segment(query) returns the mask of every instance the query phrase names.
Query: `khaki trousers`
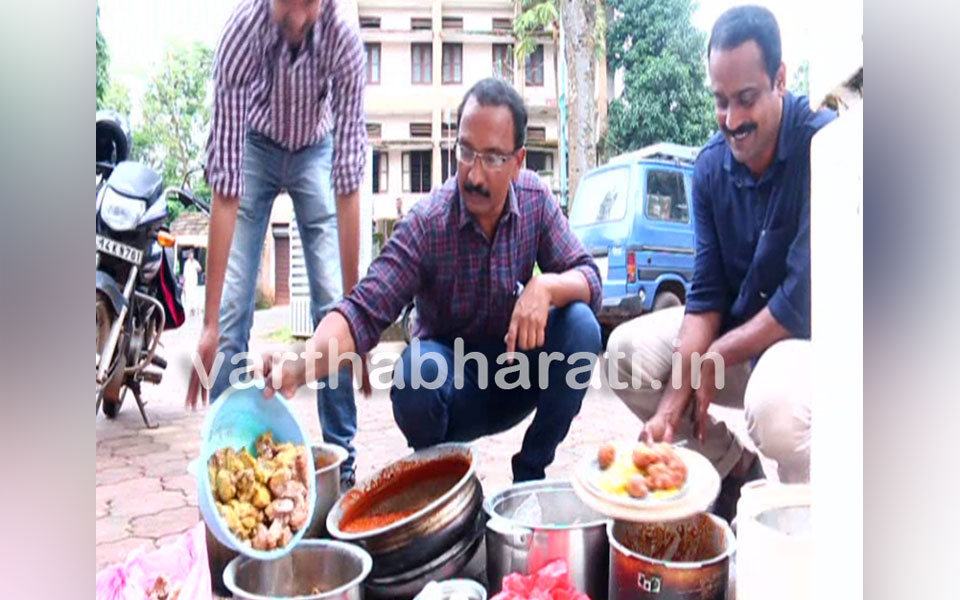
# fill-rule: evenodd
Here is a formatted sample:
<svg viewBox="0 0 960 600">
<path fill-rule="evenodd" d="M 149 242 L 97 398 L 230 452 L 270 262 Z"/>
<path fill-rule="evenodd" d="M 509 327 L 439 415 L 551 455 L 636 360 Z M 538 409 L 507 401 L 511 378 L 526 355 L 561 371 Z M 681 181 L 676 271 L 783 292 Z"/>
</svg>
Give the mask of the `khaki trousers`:
<svg viewBox="0 0 960 600">
<path fill-rule="evenodd" d="M 809 375 L 812 367 L 811 345 L 808 340 L 791 339 L 776 343 L 765 352 L 752 370 L 747 363 L 724 369 L 723 389 L 718 389 L 715 404 L 744 409 L 748 434 L 761 454 L 777 462 L 780 481 L 787 483 L 804 483 L 809 481 L 812 388 Z M 663 393 L 672 383 L 672 362 L 684 314 L 684 307 L 672 307 L 644 315 L 622 324 L 613 331 L 608 342 L 604 371 L 617 379 L 611 386 L 619 398 L 644 422 L 655 414 Z M 724 423 L 710 416 L 703 445 L 693 437 L 693 418 L 695 402 L 692 398 L 674 441 L 687 440 L 689 448 L 700 452 L 711 461 L 722 477 L 727 475 L 743 453 L 743 445 Z M 616 389 L 618 383 L 627 389 Z"/>
</svg>

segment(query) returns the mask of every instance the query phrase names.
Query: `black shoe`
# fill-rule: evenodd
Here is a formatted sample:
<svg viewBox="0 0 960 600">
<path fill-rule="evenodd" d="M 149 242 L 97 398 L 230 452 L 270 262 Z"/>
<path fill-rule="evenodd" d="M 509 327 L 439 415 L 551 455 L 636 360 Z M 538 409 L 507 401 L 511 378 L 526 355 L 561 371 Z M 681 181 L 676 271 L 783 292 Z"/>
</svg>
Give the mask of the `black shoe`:
<svg viewBox="0 0 960 600">
<path fill-rule="evenodd" d="M 352 473 L 341 475 L 340 484 L 340 494 L 343 495 L 355 486 L 355 475 Z"/>
<path fill-rule="evenodd" d="M 758 455 L 745 449 L 742 458 L 730 473 L 723 479 L 718 497 L 717 496 L 712 513 L 724 519 L 729 523 L 733 523 L 736 516 L 737 506 L 741 493 L 741 488 L 748 482 L 765 478 Z"/>
</svg>

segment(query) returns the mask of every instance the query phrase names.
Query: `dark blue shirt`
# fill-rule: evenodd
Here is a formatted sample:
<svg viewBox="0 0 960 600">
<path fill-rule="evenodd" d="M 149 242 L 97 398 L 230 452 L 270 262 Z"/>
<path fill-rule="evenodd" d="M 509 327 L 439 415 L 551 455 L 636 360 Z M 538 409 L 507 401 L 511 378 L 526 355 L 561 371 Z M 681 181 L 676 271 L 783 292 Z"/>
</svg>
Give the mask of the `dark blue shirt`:
<svg viewBox="0 0 960 600">
<path fill-rule="evenodd" d="M 696 242 L 695 268 L 691 291 L 687 299 L 686 311 L 692 313 L 718 311 L 723 314 L 721 333 L 743 324 L 767 306 L 776 320 L 794 336 L 800 338 L 810 338 L 810 140 L 816 132 L 837 116 L 830 110 L 812 112 L 807 97 L 797 97 L 787 93 L 783 100 L 783 108 L 776 153 L 773 162 L 758 180 L 734 157 L 722 134 L 718 133 L 705 145 L 696 162 L 693 189 Z"/>
</svg>

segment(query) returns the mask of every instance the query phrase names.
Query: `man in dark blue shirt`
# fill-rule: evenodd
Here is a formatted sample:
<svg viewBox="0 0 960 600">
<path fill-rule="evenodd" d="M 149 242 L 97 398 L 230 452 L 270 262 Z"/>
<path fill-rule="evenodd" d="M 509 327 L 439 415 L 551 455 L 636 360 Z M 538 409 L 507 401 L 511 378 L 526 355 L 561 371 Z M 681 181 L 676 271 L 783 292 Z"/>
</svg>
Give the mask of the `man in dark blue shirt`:
<svg viewBox="0 0 960 600">
<path fill-rule="evenodd" d="M 786 70 L 781 58 L 779 30 L 775 18 L 766 8 L 746 6 L 729 9 L 714 25 L 708 47 L 710 81 L 720 130 L 704 147 L 696 162 L 693 188 L 696 246 L 694 277 L 685 308 L 666 309 L 631 321 L 615 329 L 608 345 L 608 360 L 615 361 L 621 382 L 637 376 L 648 388 L 616 390 L 619 396 L 645 422 L 641 437 L 649 441 L 688 439 L 692 447 L 708 457 L 724 479 L 714 512 L 731 520 L 744 482 L 764 476 L 757 455 L 743 446 L 725 424 L 706 414 L 711 403 L 743 407 L 750 437 L 762 454 L 777 462 L 780 480 L 790 482 L 809 481 L 810 422 L 809 349 L 810 323 L 810 142 L 813 135 L 836 116 L 830 111 L 812 112 L 807 98 L 794 96 L 785 90 Z M 671 372 L 674 352 L 682 358 L 679 376 Z M 723 386 L 715 377 L 722 372 Z"/>
</svg>

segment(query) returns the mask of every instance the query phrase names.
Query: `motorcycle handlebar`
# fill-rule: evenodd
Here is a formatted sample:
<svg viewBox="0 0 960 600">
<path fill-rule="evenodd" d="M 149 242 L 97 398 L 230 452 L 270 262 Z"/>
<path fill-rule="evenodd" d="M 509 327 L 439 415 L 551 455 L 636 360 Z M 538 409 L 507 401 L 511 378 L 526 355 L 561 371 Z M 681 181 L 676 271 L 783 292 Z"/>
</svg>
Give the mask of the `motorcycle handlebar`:
<svg viewBox="0 0 960 600">
<path fill-rule="evenodd" d="M 210 212 L 210 207 L 208 203 L 198 197 L 190 190 L 175 186 L 170 186 L 164 190 L 164 197 L 172 193 L 176 194 L 182 202 L 196 206 L 199 210 L 209 216 Z"/>
</svg>

